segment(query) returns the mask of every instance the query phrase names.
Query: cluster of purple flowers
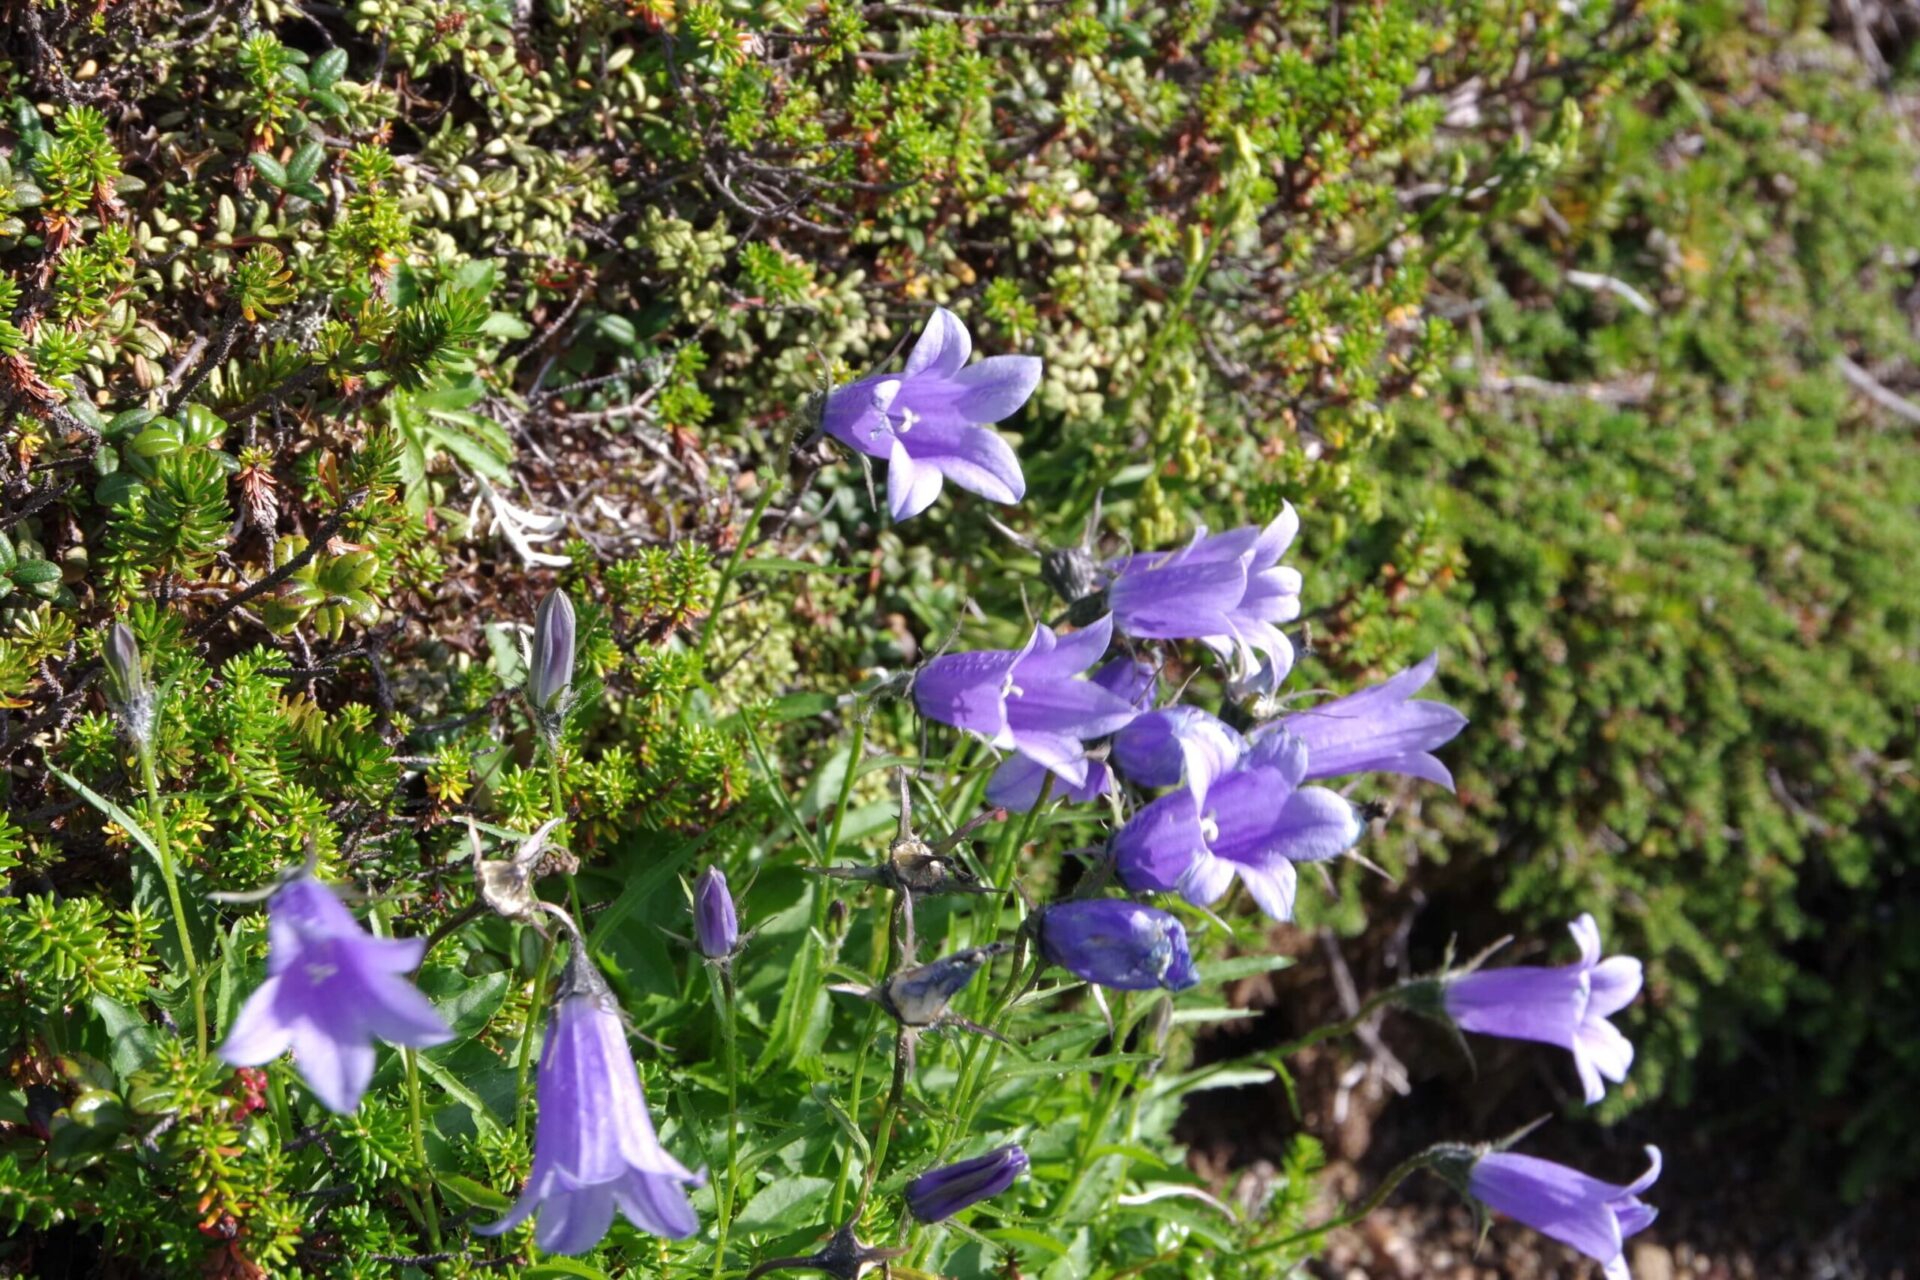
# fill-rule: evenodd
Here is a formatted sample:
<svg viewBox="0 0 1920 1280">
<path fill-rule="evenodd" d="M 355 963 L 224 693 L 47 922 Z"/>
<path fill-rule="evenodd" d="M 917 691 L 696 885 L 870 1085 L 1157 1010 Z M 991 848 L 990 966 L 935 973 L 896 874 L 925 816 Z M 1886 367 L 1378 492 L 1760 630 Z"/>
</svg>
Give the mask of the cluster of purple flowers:
<svg viewBox="0 0 1920 1280">
<path fill-rule="evenodd" d="M 1028 926 L 1041 957 L 1088 983 L 1120 990 L 1186 990 L 1199 982 L 1183 921 L 1148 895 L 1174 895 L 1196 908 L 1219 902 L 1237 880 L 1268 917 L 1291 919 L 1299 865 L 1340 857 L 1363 837 L 1368 815 L 1341 791 L 1318 783 L 1370 773 L 1399 773 L 1453 789 L 1452 775 L 1433 753 L 1467 724 L 1455 708 L 1416 696 L 1435 676 L 1437 655 L 1370 688 L 1239 727 L 1194 704 L 1159 704 L 1160 652 L 1143 646 L 1193 640 L 1219 657 L 1231 687 L 1276 691 L 1293 668 L 1294 646 L 1279 628 L 1300 614 L 1301 574 L 1281 563 L 1300 526 L 1286 505 L 1268 524 L 1196 536 L 1182 548 L 1095 561 L 1069 616 L 1088 621 L 1069 632 L 1037 625 L 1021 648 L 944 654 L 925 664 L 911 686 L 919 714 L 978 737 L 1006 755 L 987 785 L 990 802 L 1013 810 L 1110 796 L 1121 818 L 1105 849 L 1121 897 L 1098 890 L 1036 909 Z M 530 894 L 535 850 L 511 864 L 528 883 L 488 903 L 522 921 L 543 909 L 566 923 L 573 944 L 550 1011 L 537 1079 L 538 1116 L 530 1176 L 513 1210 L 481 1233 L 502 1233 L 536 1214 L 535 1243 L 552 1253 L 582 1253 L 602 1240 L 617 1211 L 645 1232 L 681 1239 L 699 1226 L 687 1193 L 704 1181 L 668 1154 L 654 1130 L 619 1004 L 568 916 Z M 234 1065 L 260 1065 L 289 1049 L 315 1097 L 336 1113 L 354 1110 L 373 1077 L 374 1039 L 417 1050 L 451 1040 L 449 1024 L 406 977 L 423 960 L 425 940 L 374 937 L 308 867 L 272 894 L 268 975 L 237 1015 L 220 1054 Z M 1019 501 L 1025 486 L 1013 449 L 987 426 L 1016 412 L 1039 384 L 1040 360 L 1004 355 L 969 364 L 971 338 L 955 315 L 938 308 L 899 375 L 877 374 L 836 390 L 824 406 L 823 430 L 864 453 L 887 460 L 889 503 L 896 521 L 925 510 L 948 480 L 997 502 Z M 1638 960 L 1602 957 L 1598 926 L 1584 914 L 1572 926 L 1581 957 L 1569 967 L 1458 971 L 1409 985 L 1406 998 L 1472 1032 L 1548 1043 L 1571 1051 L 1588 1103 L 1627 1076 L 1633 1048 L 1607 1019 L 1636 998 L 1643 978 Z M 1610 1280 L 1624 1280 L 1623 1241 L 1654 1218 L 1638 1197 L 1658 1176 L 1658 1151 L 1643 1178 L 1618 1187 L 1532 1157 L 1476 1148 L 1459 1161 L 1457 1180 L 1474 1197 L 1600 1260 Z M 956 1021 L 946 1005 L 1006 945 L 997 942 L 900 970 L 865 994 L 900 1023 L 903 1047 L 917 1030 Z M 907 1212 L 931 1224 L 1009 1188 L 1029 1165 L 1025 1150 L 1011 1144 L 919 1175 L 904 1190 Z M 539 609 L 527 695 L 550 749 L 556 750 L 571 697 L 576 618 L 557 591 Z M 710 866 L 692 886 L 693 944 L 725 981 L 745 941 L 725 873 Z"/>
</svg>

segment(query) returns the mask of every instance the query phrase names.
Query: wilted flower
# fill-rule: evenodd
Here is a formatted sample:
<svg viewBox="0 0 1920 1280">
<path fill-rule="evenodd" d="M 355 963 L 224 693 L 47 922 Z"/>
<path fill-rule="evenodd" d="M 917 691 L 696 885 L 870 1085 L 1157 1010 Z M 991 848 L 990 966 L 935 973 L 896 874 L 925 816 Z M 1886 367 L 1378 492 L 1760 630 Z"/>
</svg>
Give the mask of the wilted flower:
<svg viewBox="0 0 1920 1280">
<path fill-rule="evenodd" d="M 943 655 L 927 663 L 915 678 L 912 695 L 922 715 L 983 737 L 996 747 L 1020 753 L 1075 789 L 1088 786 L 1091 769 L 1082 744 L 1114 733 L 1137 713 L 1128 699 L 1078 674 L 1104 655 L 1111 637 L 1111 619 L 1106 618 L 1063 637 L 1038 625 L 1025 646 L 1018 650 L 988 650 Z"/>
<path fill-rule="evenodd" d="M 1038 917 L 1040 948 L 1047 959 L 1088 982 L 1125 991 L 1164 988 L 1173 992 L 1190 988 L 1198 982 L 1183 924 L 1167 912 L 1124 899 L 1097 899 L 1065 902 L 1045 908 Z"/>
<path fill-rule="evenodd" d="M 137 639 L 131 629 L 117 620 L 110 628 L 102 644 L 102 656 L 110 687 L 112 705 L 128 737 L 136 747 L 145 750 L 151 738 L 154 715 L 154 697 L 145 674 Z"/>
<path fill-rule="evenodd" d="M 373 1074 L 375 1037 L 400 1046 L 424 1048 L 450 1041 L 453 1033 L 443 1018 L 404 976 L 419 965 L 425 950 L 424 938 L 380 939 L 363 929 L 329 887 L 304 871 L 277 889 L 270 902 L 268 977 L 240 1009 L 218 1054 L 234 1066 L 259 1066 L 291 1048 L 301 1074 L 317 1098 L 333 1112 L 349 1113 L 357 1106 Z"/>
<path fill-rule="evenodd" d="M 884 1008 L 903 1026 L 914 1028 L 930 1027 L 952 1018 L 947 1007 L 950 1000 L 969 984 L 980 968 L 1008 949 L 1006 943 L 994 943 L 983 947 L 971 948 L 896 973 L 873 988 L 839 985 L 831 989 L 873 1000 Z"/>
<path fill-rule="evenodd" d="M 909 1211 L 922 1223 L 938 1223 L 972 1205 L 1006 1191 L 1029 1165 L 1027 1154 L 1017 1145 L 1008 1145 L 974 1158 L 924 1173 L 908 1184 L 905 1195 Z"/>
<path fill-rule="evenodd" d="M 535 710 L 545 717 L 556 717 L 565 710 L 565 700 L 572 682 L 575 658 L 576 622 L 574 610 L 565 592 L 555 589 L 543 599 L 536 613 L 533 644 L 527 683 L 527 695 Z"/>
<path fill-rule="evenodd" d="M 724 874 L 718 867 L 710 866 L 695 881 L 693 907 L 696 942 L 701 954 L 711 959 L 723 959 L 731 955 L 738 945 L 739 933 L 737 912 Z"/>
<path fill-rule="evenodd" d="M 1231 770 L 1248 748 L 1245 737 L 1224 722 L 1197 707 L 1176 705 L 1140 715 L 1116 733 L 1112 745 L 1112 759 L 1123 775 L 1138 786 L 1155 788 L 1185 785 L 1202 804 L 1213 780 Z"/>
<path fill-rule="evenodd" d="M 1201 802 L 1190 787 L 1175 791 L 1146 806 L 1113 837 L 1112 846 L 1121 880 L 1134 890 L 1179 891 L 1188 901 L 1204 906 L 1224 895 L 1237 875 L 1262 910 L 1278 921 L 1290 919 L 1296 890 L 1294 862 L 1324 860 L 1349 849 L 1365 830 L 1362 819 L 1350 803 L 1329 789 L 1299 786 L 1305 767 L 1305 749 L 1284 733 L 1255 744 L 1236 768 L 1212 781 Z"/>
<path fill-rule="evenodd" d="M 1187 546 L 1170 552 L 1138 554 L 1113 561 L 1107 599 L 1117 626 L 1124 634 L 1145 639 L 1198 639 L 1231 663 L 1234 677 L 1246 678 L 1261 667 L 1258 654 L 1266 654 L 1274 685 L 1285 678 L 1293 664 L 1293 646 L 1275 626 L 1299 617 L 1302 580 L 1298 571 L 1278 563 L 1298 531 L 1298 517 L 1289 503 L 1278 516 L 1263 529 L 1251 526 L 1208 537 L 1203 527 Z"/>
<path fill-rule="evenodd" d="M 698 1225 L 685 1188 L 704 1183 L 663 1149 L 654 1130 L 617 1002 L 609 987 L 576 943 L 558 989 L 541 1056 L 537 1084 L 538 1115 L 530 1177 L 517 1203 L 501 1221 L 474 1229 L 490 1236 L 513 1228 L 539 1210 L 534 1242 L 549 1253 L 578 1254 L 595 1246 L 610 1228 L 616 1208 L 643 1231 L 677 1240 L 693 1233 Z"/>
<path fill-rule="evenodd" d="M 1662 1169 L 1659 1149 L 1648 1146 L 1649 1170 L 1625 1187 L 1606 1183 L 1551 1161 L 1505 1152 L 1492 1152 L 1478 1157 L 1468 1175 L 1468 1191 L 1476 1200 L 1566 1244 L 1602 1264 L 1606 1280 L 1629 1280 L 1623 1241 L 1653 1223 L 1657 1211 L 1637 1198 L 1654 1184 Z"/>
<path fill-rule="evenodd" d="M 1446 1012 L 1457 1026 L 1483 1034 L 1542 1042 L 1571 1051 L 1589 1104 L 1599 1101 L 1606 1090 L 1601 1078 L 1618 1083 L 1625 1079 L 1634 1057 L 1632 1044 L 1607 1019 L 1634 1000 L 1643 985 L 1642 963 L 1637 958 L 1617 956 L 1602 960 L 1600 934 L 1592 916 L 1584 913 L 1569 926 L 1580 948 L 1580 959 L 1573 964 L 1555 968 L 1520 966 L 1458 974 L 1443 979 L 1442 998 Z"/>
<path fill-rule="evenodd" d="M 1002 762 L 988 781 L 985 794 L 988 803 L 1016 812 L 1027 812 L 1039 801 L 1049 770 L 1037 760 L 1017 752 Z M 1144 661 L 1124 656 L 1109 661 L 1089 678 L 1091 683 L 1111 691 L 1137 709 L 1151 704 L 1157 682 L 1153 665 Z M 1055 798 L 1082 804 L 1109 792 L 1111 784 L 1110 772 L 1104 760 L 1089 760 L 1084 784 L 1056 781 L 1052 794 Z"/>
<path fill-rule="evenodd" d="M 1307 779 L 1325 778 L 1363 772 L 1389 772 L 1410 775 L 1453 788 L 1451 772 L 1430 752 L 1455 737 L 1468 723 L 1466 716 L 1445 703 L 1412 698 L 1433 677 L 1439 657 L 1435 652 L 1419 664 L 1365 690 L 1284 717 L 1275 723 L 1308 746 Z"/>
<path fill-rule="evenodd" d="M 1026 402 L 1041 379 L 1042 361 L 1036 357 L 1008 355 L 990 357 L 968 367 L 972 339 L 962 322 L 945 308 L 936 308 L 900 374 L 875 374 L 834 390 L 826 402 L 821 423 L 826 433 L 865 454 L 888 461 L 888 501 L 894 520 L 904 520 L 925 510 L 938 497 L 945 479 L 998 503 L 1018 502 L 1026 487 L 1016 455 L 1006 441 L 985 426 L 1010 416 Z"/>
</svg>

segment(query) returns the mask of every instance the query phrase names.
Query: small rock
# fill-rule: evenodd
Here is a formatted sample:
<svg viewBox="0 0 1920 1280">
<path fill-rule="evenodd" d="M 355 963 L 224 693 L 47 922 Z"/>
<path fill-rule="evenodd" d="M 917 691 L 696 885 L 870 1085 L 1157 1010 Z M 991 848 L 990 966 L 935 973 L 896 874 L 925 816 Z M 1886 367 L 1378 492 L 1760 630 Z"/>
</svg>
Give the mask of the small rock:
<svg viewBox="0 0 1920 1280">
<path fill-rule="evenodd" d="M 1664 1246 L 1650 1242 L 1640 1242 L 1633 1245 L 1631 1256 L 1631 1270 L 1637 1280 L 1675 1280 L 1676 1272 L 1674 1257 Z"/>
</svg>

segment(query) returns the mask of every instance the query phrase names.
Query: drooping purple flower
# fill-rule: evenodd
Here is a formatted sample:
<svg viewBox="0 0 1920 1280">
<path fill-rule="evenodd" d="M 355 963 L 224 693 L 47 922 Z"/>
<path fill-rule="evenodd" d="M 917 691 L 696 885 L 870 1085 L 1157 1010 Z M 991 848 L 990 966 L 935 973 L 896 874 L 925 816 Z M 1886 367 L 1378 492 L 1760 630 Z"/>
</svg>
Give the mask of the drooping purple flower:
<svg viewBox="0 0 1920 1280">
<path fill-rule="evenodd" d="M 980 736 L 996 747 L 1021 754 L 1075 788 L 1089 785 L 1090 766 L 1083 743 L 1111 735 L 1137 713 L 1126 698 L 1079 674 L 1104 655 L 1111 637 L 1112 619 L 1103 617 L 1096 623 L 1062 637 L 1041 625 L 1020 650 L 987 650 L 938 656 L 921 669 L 913 684 L 913 698 L 921 715 Z"/>
<path fill-rule="evenodd" d="M 1655 1221 L 1657 1211 L 1637 1198 L 1659 1178 L 1662 1157 L 1657 1147 L 1648 1146 L 1649 1168 L 1640 1178 L 1625 1186 L 1606 1183 L 1561 1165 L 1538 1158 L 1496 1151 L 1478 1157 L 1468 1176 L 1468 1191 L 1476 1200 L 1527 1225 L 1601 1263 L 1606 1280 L 1629 1280 L 1623 1242 Z"/>
<path fill-rule="evenodd" d="M 827 434 L 862 453 L 888 461 L 888 501 L 894 519 L 900 522 L 925 510 L 937 498 L 946 480 L 998 503 L 1015 503 L 1023 497 L 1026 488 L 1017 457 L 1004 439 L 985 425 L 1006 419 L 1024 405 L 1040 381 L 1043 363 L 1038 357 L 1007 355 L 990 357 L 970 366 L 971 338 L 964 324 L 946 308 L 936 308 L 900 374 L 875 374 L 834 390 L 825 404 L 822 425 Z"/>
<path fill-rule="evenodd" d="M 1633 1044 L 1606 1019 L 1632 1002 L 1643 985 L 1642 963 L 1634 957 L 1616 956 L 1601 960 L 1601 941 L 1594 917 L 1584 913 L 1568 926 L 1581 950 L 1578 962 L 1558 968 L 1519 966 L 1466 973 L 1445 977 L 1442 996 L 1446 1012 L 1458 1027 L 1483 1034 L 1548 1043 L 1571 1051 L 1589 1105 L 1604 1097 L 1603 1079 L 1623 1082 L 1634 1059 Z"/>
<path fill-rule="evenodd" d="M 1198 983 L 1184 927 L 1178 919 L 1165 911 L 1124 899 L 1092 899 L 1061 903 L 1043 909 L 1038 923 L 1040 947 L 1047 959 L 1088 982 L 1120 990 L 1146 990 L 1159 988 L 1180 992 Z"/>
<path fill-rule="evenodd" d="M 516 1204 L 501 1221 L 474 1229 L 488 1236 L 512 1229 L 538 1210 L 535 1241 L 541 1250 L 576 1255 L 597 1245 L 611 1225 L 616 1209 L 642 1231 L 676 1240 L 693 1234 L 698 1224 L 685 1189 L 704 1183 L 663 1149 L 653 1127 L 617 1001 L 602 977 L 576 946 L 560 983 L 548 1025 L 537 1078 L 538 1115 L 530 1177 Z"/>
<path fill-rule="evenodd" d="M 924 1173 L 908 1184 L 905 1195 L 909 1211 L 922 1223 L 930 1224 L 942 1221 L 970 1206 L 1006 1191 L 1029 1165 L 1027 1154 L 1017 1145 L 1008 1145 L 976 1157 Z"/>
<path fill-rule="evenodd" d="M 1183 704 L 1141 714 L 1115 734 L 1111 757 L 1122 774 L 1137 785 L 1152 788 L 1187 785 L 1197 802 L 1204 803 L 1211 781 L 1230 771 L 1248 749 L 1246 739 L 1229 725 L 1201 709 Z"/>
<path fill-rule="evenodd" d="M 701 953 L 709 959 L 723 959 L 731 955 L 739 943 L 739 930 L 737 912 L 723 871 L 710 865 L 695 881 L 693 908 L 696 942 Z"/>
<path fill-rule="evenodd" d="M 424 938 L 381 939 L 364 930 L 329 887 L 304 871 L 281 886 L 270 900 L 268 977 L 241 1007 L 218 1054 L 233 1066 L 260 1066 L 291 1047 L 299 1071 L 313 1093 L 329 1110 L 344 1114 L 355 1110 L 373 1075 L 375 1037 L 399 1046 L 423 1048 L 447 1042 L 453 1034 L 447 1023 L 405 976 L 419 965 L 425 951 Z"/>
<path fill-rule="evenodd" d="M 1284 728 L 1308 747 L 1307 779 L 1327 778 L 1362 772 L 1387 772 L 1411 775 L 1453 789 L 1451 772 L 1430 752 L 1454 737 L 1469 723 L 1463 713 L 1442 702 L 1413 699 L 1436 673 L 1438 653 L 1375 686 L 1283 717 L 1265 732 Z"/>
<path fill-rule="evenodd" d="M 1365 830 L 1361 817 L 1347 800 L 1326 788 L 1299 786 L 1305 770 L 1305 749 L 1283 733 L 1256 743 L 1233 770 L 1211 781 L 1202 803 L 1190 787 L 1171 792 L 1143 808 L 1114 837 L 1111 845 L 1122 881 L 1135 891 L 1177 891 L 1196 905 L 1208 905 L 1224 895 L 1238 876 L 1261 909 L 1277 921 L 1290 919 L 1296 890 L 1295 862 L 1326 860 L 1350 848 Z"/>
<path fill-rule="evenodd" d="M 1017 752 L 1004 759 L 989 780 L 985 792 L 988 803 L 1017 812 L 1026 812 L 1038 803 L 1050 770 L 1037 760 Z M 1151 704 L 1158 680 L 1152 663 L 1124 656 L 1109 661 L 1090 677 L 1091 683 L 1110 691 L 1137 709 Z M 1111 790 L 1111 774 L 1104 761 L 1088 760 L 1086 782 L 1077 784 L 1056 777 L 1051 796 L 1073 803 L 1087 803 Z"/>
<path fill-rule="evenodd" d="M 1265 654 L 1275 686 L 1290 672 L 1294 657 L 1292 644 L 1276 625 L 1299 617 L 1302 580 L 1298 570 L 1278 564 L 1298 530 L 1298 517 L 1289 503 L 1265 528 L 1251 526 L 1209 536 L 1202 527 L 1187 546 L 1170 552 L 1138 554 L 1113 561 L 1107 599 L 1118 627 L 1124 634 L 1145 639 L 1197 639 L 1229 661 L 1234 678 L 1245 679 L 1261 668 L 1259 654 Z"/>
</svg>

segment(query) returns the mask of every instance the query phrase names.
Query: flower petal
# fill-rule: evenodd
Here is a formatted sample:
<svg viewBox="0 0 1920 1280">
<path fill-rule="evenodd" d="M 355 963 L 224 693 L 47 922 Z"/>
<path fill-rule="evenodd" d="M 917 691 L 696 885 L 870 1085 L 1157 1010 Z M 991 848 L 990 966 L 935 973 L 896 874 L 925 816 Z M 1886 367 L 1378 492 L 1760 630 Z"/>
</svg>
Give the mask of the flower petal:
<svg viewBox="0 0 1920 1280">
<path fill-rule="evenodd" d="M 443 1044 L 453 1039 L 453 1030 L 425 996 L 409 981 L 386 974 L 371 975 L 364 987 L 367 998 L 361 1010 L 361 1016 L 370 1033 L 393 1045 L 422 1048 Z"/>
<path fill-rule="evenodd" d="M 1016 454 L 1004 438 L 988 427 L 927 420 L 896 436 L 896 446 L 905 449 L 920 467 L 935 469 L 960 487 L 995 502 L 1006 504 L 1018 502 L 1025 494 L 1025 480 Z"/>
<path fill-rule="evenodd" d="M 1587 1012 L 1589 1017 L 1608 1017 L 1626 1007 L 1638 996 L 1643 984 L 1643 966 L 1639 959 L 1627 956 L 1613 956 L 1602 961 L 1590 971 L 1591 991 Z"/>
<path fill-rule="evenodd" d="M 644 1231 L 671 1239 L 682 1239 L 695 1233 L 699 1222 L 683 1188 L 683 1180 L 670 1175 L 644 1172 L 635 1170 L 614 1184 L 614 1193 L 620 1208 L 627 1218 Z"/>
<path fill-rule="evenodd" d="M 983 424 L 999 422 L 1015 413 L 1029 400 L 1043 376 L 1043 361 L 1037 357 L 1018 355 L 1001 355 L 988 358 L 955 374 L 951 382 L 958 392 L 955 407 L 967 421 Z"/>
<path fill-rule="evenodd" d="M 1622 1237 L 1615 1215 L 1608 1203 L 1619 1189 L 1553 1162 L 1506 1152 L 1486 1154 L 1475 1163 L 1468 1182 L 1473 1197 L 1602 1263 L 1621 1255 Z"/>
<path fill-rule="evenodd" d="M 971 355 L 971 336 L 965 325 L 954 313 L 943 307 L 936 307 L 906 361 L 904 378 L 912 378 L 927 375 L 950 378 L 961 372 Z"/>
<path fill-rule="evenodd" d="M 1117 832 L 1111 842 L 1121 880 L 1133 891 L 1173 891 L 1196 859 L 1208 853 L 1193 797 L 1186 791 L 1177 791 L 1148 804 Z"/>
<path fill-rule="evenodd" d="M 933 460 L 916 460 L 897 436 L 890 445 L 887 481 L 890 514 L 895 522 L 904 521 L 926 510 L 938 497 L 943 486 L 942 469 Z"/>
<path fill-rule="evenodd" d="M 541 1207 L 534 1239 L 539 1248 L 548 1252 L 566 1255 L 583 1253 L 594 1247 L 605 1235 L 612 1223 L 615 1206 L 614 1186 L 610 1181 L 573 1189 L 558 1191 L 548 1197 Z"/>
<path fill-rule="evenodd" d="M 292 1026 L 291 1043 L 296 1065 L 309 1088 L 323 1105 L 337 1114 L 350 1114 L 358 1105 L 372 1077 L 375 1055 L 372 1041 L 363 1035 L 336 1035 L 309 1017 L 302 1018 Z"/>
<path fill-rule="evenodd" d="M 247 999 L 229 1027 L 227 1038 L 218 1051 L 223 1060 L 236 1067 L 250 1067 L 262 1065 L 284 1053 L 291 1043 L 292 1029 L 281 1017 L 276 1005 L 281 983 L 279 977 L 269 977 Z"/>
</svg>

